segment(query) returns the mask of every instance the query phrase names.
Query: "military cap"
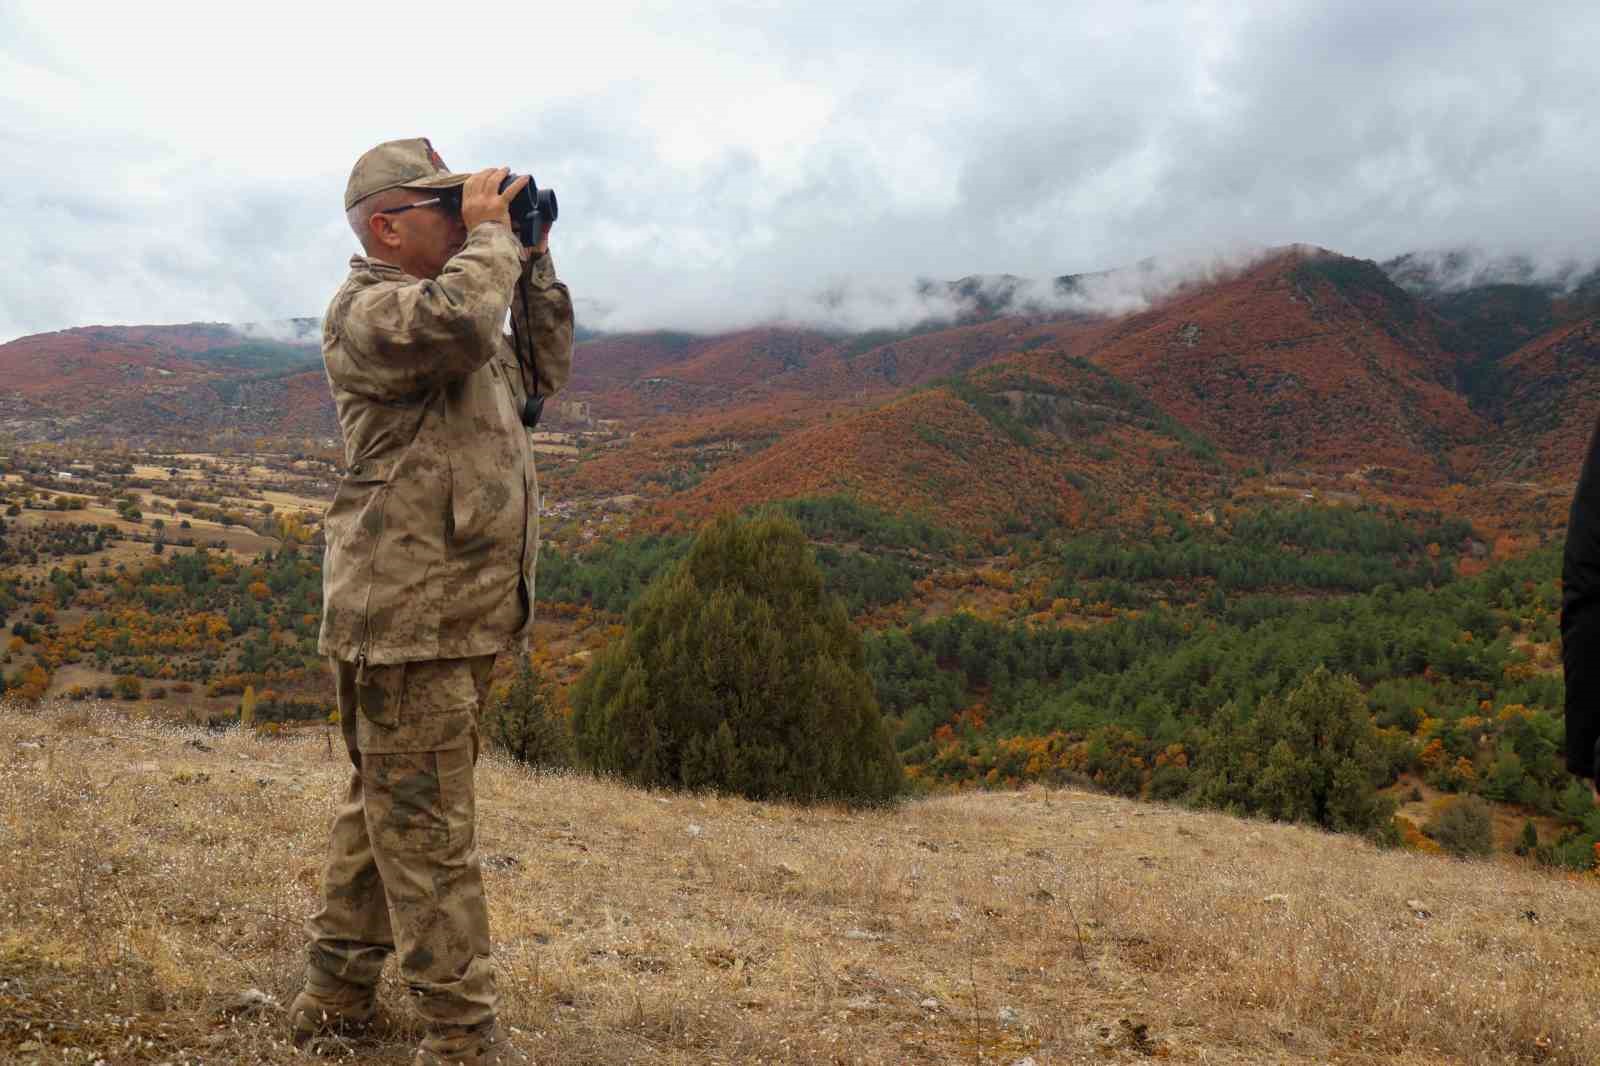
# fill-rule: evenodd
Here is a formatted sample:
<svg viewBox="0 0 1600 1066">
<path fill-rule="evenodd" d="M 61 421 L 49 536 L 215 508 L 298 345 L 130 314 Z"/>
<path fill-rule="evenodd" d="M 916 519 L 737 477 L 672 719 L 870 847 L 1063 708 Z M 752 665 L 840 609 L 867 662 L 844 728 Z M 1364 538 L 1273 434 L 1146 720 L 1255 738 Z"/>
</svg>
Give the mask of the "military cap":
<svg viewBox="0 0 1600 1066">
<path fill-rule="evenodd" d="M 352 169 L 345 195 L 345 210 L 376 193 L 395 188 L 437 189 L 459 187 L 465 183 L 471 174 L 450 172 L 427 138 L 411 138 L 384 142 L 363 154 Z"/>
</svg>

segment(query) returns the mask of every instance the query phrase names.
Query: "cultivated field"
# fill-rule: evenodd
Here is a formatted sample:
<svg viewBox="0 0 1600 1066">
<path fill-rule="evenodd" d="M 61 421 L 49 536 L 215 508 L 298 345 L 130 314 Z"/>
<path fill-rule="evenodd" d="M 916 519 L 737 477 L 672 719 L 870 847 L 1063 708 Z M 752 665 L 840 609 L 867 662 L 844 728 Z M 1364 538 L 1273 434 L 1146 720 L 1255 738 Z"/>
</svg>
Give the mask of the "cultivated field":
<svg viewBox="0 0 1600 1066">
<path fill-rule="evenodd" d="M 1068 791 L 954 795 L 867 814 L 643 793 L 581 777 L 536 775 L 490 756 L 479 770 L 481 829 L 506 1020 L 515 1043 L 546 1063 L 1072 1063 L 1165 1060 L 1198 1063 L 1592 1064 L 1600 1044 L 1599 882 L 1522 867 L 1376 850 L 1352 838 Z M 298 986 L 302 918 L 313 904 L 329 816 L 345 772 L 343 756 L 316 731 L 267 740 L 236 730 L 215 734 L 132 720 L 110 705 L 53 703 L 0 715 L 0 1061 L 22 1063 L 283 1063 L 303 1060 L 284 1043 L 280 1009 Z M 416 1035 L 392 973 L 375 1034 L 345 1051 L 356 1062 L 402 1064 Z"/>
</svg>

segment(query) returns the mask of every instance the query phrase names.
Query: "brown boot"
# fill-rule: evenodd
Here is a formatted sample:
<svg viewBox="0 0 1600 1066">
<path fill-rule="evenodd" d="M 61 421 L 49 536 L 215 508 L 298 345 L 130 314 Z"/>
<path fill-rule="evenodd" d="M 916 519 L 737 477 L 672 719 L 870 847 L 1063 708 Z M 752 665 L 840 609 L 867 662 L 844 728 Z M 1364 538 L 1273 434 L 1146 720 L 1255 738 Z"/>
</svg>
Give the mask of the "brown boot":
<svg viewBox="0 0 1600 1066">
<path fill-rule="evenodd" d="M 470 1027 L 454 1027 L 432 1031 L 423 1041 L 413 1060 L 412 1066 L 510 1066 L 514 1063 L 528 1063 L 532 1060 L 512 1049 L 499 1035 L 496 1022 L 492 1020 Z"/>
<path fill-rule="evenodd" d="M 297 1047 L 303 1047 L 319 1037 L 352 1035 L 365 1029 L 375 1015 L 376 989 L 347 983 L 310 971 L 302 989 L 293 1000 L 288 1011 L 293 1043 Z"/>
</svg>

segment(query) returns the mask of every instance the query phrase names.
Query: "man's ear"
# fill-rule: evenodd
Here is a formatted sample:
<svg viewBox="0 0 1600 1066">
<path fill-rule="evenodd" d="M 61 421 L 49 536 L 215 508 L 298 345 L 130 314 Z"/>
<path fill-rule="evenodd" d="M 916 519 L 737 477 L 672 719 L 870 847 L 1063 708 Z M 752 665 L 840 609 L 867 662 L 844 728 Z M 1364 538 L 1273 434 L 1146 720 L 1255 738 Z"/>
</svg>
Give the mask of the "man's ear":
<svg viewBox="0 0 1600 1066">
<path fill-rule="evenodd" d="M 381 213 L 373 213 L 368 220 L 369 231 L 375 247 L 392 248 L 400 246 L 401 239 L 392 216 Z"/>
</svg>

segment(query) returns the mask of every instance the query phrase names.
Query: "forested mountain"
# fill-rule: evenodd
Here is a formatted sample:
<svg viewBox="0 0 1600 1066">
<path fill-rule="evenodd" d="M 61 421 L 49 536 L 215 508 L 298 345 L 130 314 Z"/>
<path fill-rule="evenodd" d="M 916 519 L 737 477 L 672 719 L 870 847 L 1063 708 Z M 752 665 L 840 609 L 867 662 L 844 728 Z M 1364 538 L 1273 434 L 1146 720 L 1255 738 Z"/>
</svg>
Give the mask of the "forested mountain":
<svg viewBox="0 0 1600 1066">
<path fill-rule="evenodd" d="M 1405 257 L 1380 266 L 1311 247 L 1278 249 L 1239 269 L 1180 284 L 1137 314 L 1095 314 L 1085 301 L 1097 278 L 1063 277 L 1039 286 L 1006 276 L 924 284 L 952 315 L 899 330 L 845 334 L 777 325 L 716 335 L 657 332 L 592 336 L 579 344 L 566 406 L 549 412 L 550 429 L 609 422 L 630 436 L 569 481 L 575 487 L 663 496 L 641 479 L 691 493 L 666 503 L 663 514 L 698 515 L 721 503 L 822 491 L 860 491 L 886 506 L 956 506 L 985 514 L 990 525 L 1020 511 L 1085 513 L 1085 493 L 1171 493 L 1173 502 L 1197 500 L 1193 479 L 1148 479 L 1137 473 L 1157 454 L 1203 455 L 1213 474 L 1293 465 L 1335 474 L 1363 472 L 1418 485 L 1567 476 L 1574 468 L 1597 407 L 1591 380 L 1600 274 L 1551 279 L 1509 269 L 1475 275 L 1450 257 Z M 18 439 L 116 439 L 155 445 L 202 442 L 222 434 L 328 443 L 338 437 L 310 319 L 264 326 L 84 327 L 0 344 L 0 430 Z M 661 444 L 690 425 L 698 442 L 763 440 L 761 457 L 734 448 L 689 479 L 669 475 L 683 443 Z"/>
</svg>

